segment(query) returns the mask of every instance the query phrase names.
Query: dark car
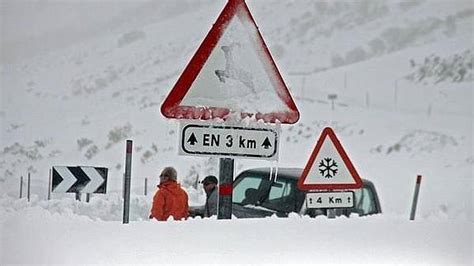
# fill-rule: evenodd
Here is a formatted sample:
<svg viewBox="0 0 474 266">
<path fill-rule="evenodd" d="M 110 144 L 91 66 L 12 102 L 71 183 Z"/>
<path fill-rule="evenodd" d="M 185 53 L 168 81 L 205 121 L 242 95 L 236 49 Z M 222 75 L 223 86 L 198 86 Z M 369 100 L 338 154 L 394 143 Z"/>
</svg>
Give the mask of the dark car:
<svg viewBox="0 0 474 266">
<path fill-rule="evenodd" d="M 362 179 L 364 187 L 354 190 L 354 203 L 352 208 L 320 209 L 307 208 L 306 199 L 307 191 L 298 190 L 297 182 L 301 175 L 303 169 L 295 168 L 278 168 L 277 170 L 269 168 L 256 168 L 243 171 L 236 177 L 233 186 L 233 197 L 232 214 L 238 218 L 260 218 L 275 215 L 279 217 L 287 217 L 292 212 L 313 217 L 320 215 L 325 215 L 329 217 L 344 215 L 349 217 L 353 213 L 363 216 L 381 213 L 381 208 L 376 190 L 372 182 Z"/>
</svg>

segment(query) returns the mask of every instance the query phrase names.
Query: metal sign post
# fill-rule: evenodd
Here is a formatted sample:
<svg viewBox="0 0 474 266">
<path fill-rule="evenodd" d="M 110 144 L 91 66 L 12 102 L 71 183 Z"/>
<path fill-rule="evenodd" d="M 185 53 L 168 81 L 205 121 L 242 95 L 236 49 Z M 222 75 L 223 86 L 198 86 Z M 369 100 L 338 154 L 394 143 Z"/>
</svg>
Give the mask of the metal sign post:
<svg viewBox="0 0 474 266">
<path fill-rule="evenodd" d="M 232 213 L 232 199 L 233 185 L 234 163 L 234 159 L 230 158 L 220 158 L 219 167 L 219 189 L 218 212 L 218 219 L 231 219 Z"/>
<path fill-rule="evenodd" d="M 124 191 L 124 200 L 123 217 L 123 221 L 124 225 L 129 223 L 129 219 L 130 197 L 131 175 L 132 152 L 132 148 L 133 144 L 132 140 L 127 140 L 126 145 L 126 155 L 125 170 Z"/>
<path fill-rule="evenodd" d="M 337 94 L 330 94 L 329 93 L 328 98 L 331 102 L 331 108 L 333 112 L 334 110 L 334 101 L 337 100 L 338 96 L 337 98 Z"/>
<path fill-rule="evenodd" d="M 51 192 L 52 176 L 52 171 L 53 170 L 49 169 L 49 173 L 48 186 L 48 190 L 47 199 L 50 200 L 51 198 Z"/>
<path fill-rule="evenodd" d="M 422 176 L 418 174 L 417 179 L 414 194 L 411 211 L 410 216 L 410 220 L 414 220 L 415 219 L 415 215 L 417 206 L 418 197 L 420 188 L 421 180 Z"/>
</svg>

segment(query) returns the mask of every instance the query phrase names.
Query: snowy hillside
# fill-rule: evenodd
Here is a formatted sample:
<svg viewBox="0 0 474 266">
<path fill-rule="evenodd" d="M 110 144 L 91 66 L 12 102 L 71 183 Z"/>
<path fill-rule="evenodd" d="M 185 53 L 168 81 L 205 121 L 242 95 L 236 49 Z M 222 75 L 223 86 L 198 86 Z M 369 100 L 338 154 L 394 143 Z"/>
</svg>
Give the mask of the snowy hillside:
<svg viewBox="0 0 474 266">
<path fill-rule="evenodd" d="M 418 232 L 408 224 L 401 225 L 405 235 L 390 239 L 401 242 L 410 234 L 434 233 L 437 223 L 446 234 L 437 234 L 432 241 L 444 241 L 450 233 L 471 232 L 471 238 L 463 237 L 459 242 L 472 246 L 473 196 L 473 120 L 474 8 L 471 1 L 415 1 L 405 2 L 383 1 L 265 1 L 248 0 L 247 4 L 283 77 L 300 111 L 300 120 L 294 125 L 282 125 L 279 162 L 236 159 L 236 173 L 254 166 L 304 166 L 323 128 L 329 126 L 333 128 L 361 176 L 374 182 L 380 198 L 384 214 L 373 222 L 375 227 L 388 230 L 399 221 L 407 220 L 417 173 L 423 176 L 417 216 L 428 229 Z M 126 2 L 113 7 L 103 4 L 82 28 L 68 22 L 69 16 L 63 16 L 64 27 L 57 29 L 51 21 L 41 26 L 40 19 L 32 17 L 41 36 L 30 39 L 52 42 L 50 47 L 31 51 L 25 39 L 6 33 L 21 25 L 2 18 L 2 34 L 9 38 L 2 40 L 0 112 L 1 131 L 0 154 L 0 221 L 7 241 L 14 241 L 13 233 L 35 229 L 34 221 L 47 214 L 45 226 L 53 230 L 56 217 L 66 231 L 70 219 L 81 224 L 102 224 L 121 221 L 121 197 L 125 157 L 125 140 L 132 139 L 134 143 L 132 186 L 131 222 L 146 222 L 159 171 L 166 165 L 176 166 L 180 181 L 189 193 L 191 205 L 202 204 L 205 197 L 200 187 L 195 188 L 195 181 L 209 174 L 218 175 L 218 158 L 177 156 L 178 121 L 165 119 L 160 113 L 160 105 L 210 29 L 226 2 L 222 1 L 164 1 L 162 5 L 146 1 Z M 109 168 L 107 195 L 93 195 L 91 204 L 75 202 L 73 194 L 53 194 L 51 201 L 47 201 L 49 168 L 57 165 L 89 165 Z M 26 178 L 29 171 L 32 178 L 32 201 L 18 200 L 20 177 Z M 288 222 L 266 219 L 263 224 L 279 223 L 275 228 L 280 229 L 303 222 L 306 229 L 311 222 L 293 216 Z M 446 254 L 460 254 L 458 263 L 473 263 L 468 250 L 451 247 Z M 368 231 L 372 240 L 383 233 L 364 224 L 366 218 L 353 222 L 356 228 Z M 210 229 L 201 221 L 193 221 L 188 230 Z M 31 213 L 33 218 L 22 222 L 6 235 L 7 228 Z M 343 236 L 352 223 L 337 219 Z M 144 178 L 148 178 L 148 196 L 143 196 Z M 69 4 L 56 4 L 54 8 L 60 13 Z M 33 257 L 46 264 L 48 259 L 36 253 Z M 11 251 L 2 236 L 2 252 Z M 337 229 L 330 221 L 319 221 L 322 225 Z M 2 12 L 13 9 L 2 1 Z M 46 241 L 39 236 L 35 243 L 42 246 Z M 149 230 L 148 226 L 138 225 L 134 230 Z M 270 241 L 253 240 L 258 244 L 269 245 Z M 437 246 L 424 254 L 428 255 L 444 246 Z M 254 221 L 240 224 L 246 228 L 253 226 Z M 402 263 L 418 262 L 414 256 Z M 313 228 L 315 234 L 331 235 Z M 9 258 L 8 262 L 30 262 Z M 338 95 L 333 103 L 328 95 Z M 173 223 L 171 230 L 182 230 Z M 70 41 L 60 42 L 58 35 Z M 355 236 L 347 244 L 357 243 Z M 381 255 L 371 263 L 380 262 Z M 19 241 L 27 239 L 24 233 Z"/>
</svg>

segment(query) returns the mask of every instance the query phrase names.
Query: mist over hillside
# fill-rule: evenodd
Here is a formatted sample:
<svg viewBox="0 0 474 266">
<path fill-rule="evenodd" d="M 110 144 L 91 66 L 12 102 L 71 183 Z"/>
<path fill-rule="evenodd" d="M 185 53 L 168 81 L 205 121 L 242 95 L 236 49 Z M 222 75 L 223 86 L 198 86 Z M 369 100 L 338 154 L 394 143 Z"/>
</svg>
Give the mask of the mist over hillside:
<svg viewBox="0 0 474 266">
<path fill-rule="evenodd" d="M 210 1 L 197 1 L 187 0 L 173 1 L 169 0 L 155 1 L 148 0 L 128 1 L 79 1 L 75 0 L 61 1 L 53 1 L 49 0 L 43 1 L 34 0 L 30 1 L 23 1 L 5 0 L 0 3 L 2 42 L 1 61 L 10 62 L 32 57 L 44 53 L 63 48 L 111 33 L 118 33 L 126 29 L 131 30 L 137 27 L 166 20 L 180 14 L 184 14 L 201 8 Z"/>
</svg>

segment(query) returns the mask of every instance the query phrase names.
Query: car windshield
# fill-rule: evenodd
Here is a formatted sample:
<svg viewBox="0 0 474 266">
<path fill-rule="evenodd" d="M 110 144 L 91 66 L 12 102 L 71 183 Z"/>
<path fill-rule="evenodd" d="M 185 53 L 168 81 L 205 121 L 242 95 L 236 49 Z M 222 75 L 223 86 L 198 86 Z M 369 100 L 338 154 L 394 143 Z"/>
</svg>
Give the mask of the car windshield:
<svg viewBox="0 0 474 266">
<path fill-rule="evenodd" d="M 249 173 L 237 181 L 234 187 L 233 194 L 233 203 L 239 204 L 244 206 L 247 205 L 252 205 L 259 206 L 279 212 L 289 213 L 287 212 L 299 211 L 296 207 L 301 205 L 300 201 L 304 196 L 300 192 L 296 190 L 296 184 L 295 180 L 282 177 L 278 177 L 273 183 L 269 177 L 261 174 L 253 174 Z"/>
</svg>

